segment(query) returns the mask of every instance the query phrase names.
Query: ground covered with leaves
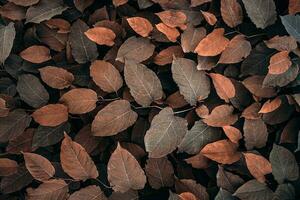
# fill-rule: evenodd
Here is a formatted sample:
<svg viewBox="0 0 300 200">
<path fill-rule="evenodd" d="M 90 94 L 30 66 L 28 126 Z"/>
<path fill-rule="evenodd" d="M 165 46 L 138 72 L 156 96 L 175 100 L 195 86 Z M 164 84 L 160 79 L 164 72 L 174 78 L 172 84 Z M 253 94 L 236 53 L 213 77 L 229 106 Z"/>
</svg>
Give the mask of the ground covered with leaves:
<svg viewBox="0 0 300 200">
<path fill-rule="evenodd" d="M 300 14 L 300 0 L 70 0 L 0 0 L 0 199 L 11 200 L 27 199 L 32 200 L 188 200 L 300 200 L 299 164 L 300 160 L 300 79 L 299 70 Z"/>
</svg>

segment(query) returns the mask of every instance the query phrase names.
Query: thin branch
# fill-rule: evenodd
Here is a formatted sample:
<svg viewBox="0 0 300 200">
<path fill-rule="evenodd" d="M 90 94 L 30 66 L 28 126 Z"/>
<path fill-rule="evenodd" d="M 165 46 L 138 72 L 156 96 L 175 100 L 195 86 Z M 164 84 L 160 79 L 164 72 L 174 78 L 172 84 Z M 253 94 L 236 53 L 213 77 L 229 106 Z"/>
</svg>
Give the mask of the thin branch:
<svg viewBox="0 0 300 200">
<path fill-rule="evenodd" d="M 133 105 L 131 105 L 134 109 L 139 110 L 137 109 L 142 109 L 155 108 L 162 110 L 164 108 L 157 106 L 151 106 L 141 107 L 137 107 Z"/>
<path fill-rule="evenodd" d="M 109 189 L 113 188 L 109 186 L 104 183 L 100 180 L 98 179 L 93 179 L 95 180 L 100 184 L 106 188 Z"/>
<path fill-rule="evenodd" d="M 174 114 L 178 114 L 187 112 L 192 110 L 196 108 L 194 107 L 193 107 L 183 110 L 175 112 L 174 113 Z"/>
<path fill-rule="evenodd" d="M 103 98 L 105 97 L 99 96 L 98 95 L 98 100 L 104 102 L 108 102 L 118 100 L 122 98 L 119 97 L 107 99 Z"/>
</svg>

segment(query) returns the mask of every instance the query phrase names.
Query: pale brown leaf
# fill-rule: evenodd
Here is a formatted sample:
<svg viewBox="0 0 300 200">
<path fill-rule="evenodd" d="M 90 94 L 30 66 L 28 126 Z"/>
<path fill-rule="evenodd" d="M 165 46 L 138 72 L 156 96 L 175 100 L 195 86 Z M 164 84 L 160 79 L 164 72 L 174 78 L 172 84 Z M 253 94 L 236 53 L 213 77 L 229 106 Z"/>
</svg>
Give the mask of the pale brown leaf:
<svg viewBox="0 0 300 200">
<path fill-rule="evenodd" d="M 215 25 L 216 21 L 217 23 L 217 19 L 216 17 L 213 13 L 202 11 L 201 12 L 208 24 L 212 26 Z"/>
<path fill-rule="evenodd" d="M 26 12 L 26 8 L 14 4 L 9 2 L 10 3 L 7 3 L 0 8 L 0 15 L 3 17 L 13 20 L 21 20 L 25 19 Z"/>
<path fill-rule="evenodd" d="M 297 41 L 291 36 L 278 36 L 278 35 L 274 37 L 267 41 L 264 41 L 264 42 L 267 46 L 269 48 L 275 49 L 279 51 L 291 51 L 296 49 L 297 47 Z"/>
<path fill-rule="evenodd" d="M 65 105 L 61 104 L 49 104 L 47 105 L 42 107 L 36 110 L 32 115 L 33 119 L 38 123 L 43 126 L 57 126 L 67 121 L 68 119 L 68 109 Z"/>
<path fill-rule="evenodd" d="M 39 69 L 39 70 L 42 80 L 48 85 L 53 88 L 60 89 L 68 88 L 72 83 L 74 81 L 74 77 L 73 74 L 62 68 L 51 66 L 48 66 L 44 67 Z"/>
<path fill-rule="evenodd" d="M 107 200 L 106 196 L 105 196 L 100 187 L 94 185 L 90 185 L 75 192 L 71 194 L 68 200 Z"/>
<path fill-rule="evenodd" d="M 292 63 L 289 56 L 289 52 L 287 51 L 283 51 L 278 53 L 277 53 L 270 58 L 270 63 L 268 67 L 269 69 L 268 73 L 271 74 L 281 74 L 285 72 L 291 67 Z"/>
<path fill-rule="evenodd" d="M 51 59 L 50 51 L 47 47 L 38 45 L 34 45 L 32 46 L 31 46 L 21 52 L 20 55 L 24 60 L 34 63 L 38 64 L 41 63 L 45 62 Z"/>
<path fill-rule="evenodd" d="M 211 0 L 191 0 L 191 7 L 194 7 L 199 6 L 206 3 L 213 1 Z"/>
<path fill-rule="evenodd" d="M 231 142 L 238 144 L 240 139 L 242 138 L 242 134 L 240 130 L 232 126 L 224 126 L 222 127 L 224 132 Z"/>
<path fill-rule="evenodd" d="M 276 91 L 274 88 L 270 87 L 263 87 L 264 76 L 261 76 L 255 75 L 247 78 L 242 82 L 245 87 L 254 95 L 259 97 L 266 98 L 274 97 L 276 95 Z"/>
<path fill-rule="evenodd" d="M 221 105 L 214 108 L 211 113 L 207 116 L 203 120 L 207 125 L 215 127 L 221 127 L 234 124 L 238 119 L 238 117 L 235 113 L 234 115 L 233 112 L 234 108 L 232 106 L 224 104 L 225 105 Z"/>
<path fill-rule="evenodd" d="M 184 30 L 185 28 L 186 30 L 186 26 L 185 24 L 187 20 L 187 17 L 183 12 L 174 10 L 165 10 L 167 11 L 163 11 L 155 14 L 161 19 L 161 20 L 164 24 L 172 28 L 174 28 L 178 27 Z"/>
<path fill-rule="evenodd" d="M 185 31 L 181 34 L 181 44 L 182 48 L 185 53 L 194 52 L 195 49 L 199 43 L 206 35 L 206 29 L 202 27 L 196 28 L 193 27 L 195 26 L 189 25 Z"/>
<path fill-rule="evenodd" d="M 167 25 L 163 23 L 160 23 L 155 25 L 158 31 L 159 31 L 165 35 L 168 39 L 169 40 L 172 42 L 176 42 L 178 37 L 180 36 L 180 33 L 176 28 L 170 27 Z"/>
<path fill-rule="evenodd" d="M 90 40 L 98 44 L 98 45 L 102 45 L 113 46 L 115 42 L 114 41 L 114 40 L 116 37 L 115 33 L 110 29 L 109 28 L 101 27 L 95 27 L 90 29 L 89 29 L 85 32 L 84 33 Z"/>
<path fill-rule="evenodd" d="M 18 168 L 18 163 L 16 161 L 6 158 L 0 158 L 0 176 L 8 176 L 13 174 L 17 172 Z"/>
<path fill-rule="evenodd" d="M 238 0 L 221 0 L 221 14 L 224 21 L 229 27 L 233 28 L 242 23 L 243 19 L 243 13 L 241 5 L 236 1 Z"/>
<path fill-rule="evenodd" d="M 271 101 L 272 100 L 267 100 L 263 105 L 261 109 L 260 109 L 258 113 L 268 113 L 272 112 L 281 106 L 281 98 L 275 98 L 275 99 Z"/>
<path fill-rule="evenodd" d="M 146 18 L 140 17 L 130 17 L 132 18 L 127 18 L 127 21 L 132 29 L 141 36 L 144 37 L 148 37 L 151 32 L 152 32 L 153 28 L 152 24 Z"/>
<path fill-rule="evenodd" d="M 184 54 L 181 47 L 179 46 L 171 46 L 165 49 L 164 49 L 157 54 L 154 58 L 154 63 L 161 66 L 172 63 L 174 57 L 179 57 L 177 58 L 184 57 Z"/>
<path fill-rule="evenodd" d="M 230 99 L 231 98 L 235 97 L 236 93 L 235 88 L 231 80 L 228 78 L 220 74 L 212 73 L 211 73 L 208 75 L 212 78 L 213 84 L 219 97 L 224 100 L 224 101 L 228 103 Z"/>
<path fill-rule="evenodd" d="M 11 2 L 17 5 L 18 5 L 25 7 L 30 6 L 38 3 L 40 0 L 9 0 L 9 2 Z"/>
</svg>

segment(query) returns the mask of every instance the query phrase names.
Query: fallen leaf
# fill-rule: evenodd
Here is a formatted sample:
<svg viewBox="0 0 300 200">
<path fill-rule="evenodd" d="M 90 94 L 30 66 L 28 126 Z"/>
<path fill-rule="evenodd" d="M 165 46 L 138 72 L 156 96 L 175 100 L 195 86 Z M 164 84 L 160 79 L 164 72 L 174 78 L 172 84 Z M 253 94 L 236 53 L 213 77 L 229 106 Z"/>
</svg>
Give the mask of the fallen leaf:
<svg viewBox="0 0 300 200">
<path fill-rule="evenodd" d="M 25 7 L 33 5 L 38 3 L 40 0 L 9 0 L 9 2 L 11 2 L 17 5 L 23 6 Z"/>
<path fill-rule="evenodd" d="M 231 193 L 234 193 L 240 186 L 244 184 L 245 181 L 239 176 L 230 172 L 225 170 L 221 165 L 218 165 L 218 171 L 216 175 L 217 181 L 217 186 L 221 188 L 223 188 Z"/>
<path fill-rule="evenodd" d="M 8 57 L 12 49 L 16 33 L 14 26 L 14 23 L 10 22 L 7 26 L 1 26 L 0 29 L 0 46 L 2 47 L 0 53 L 0 63 L 3 64 Z M 2 15 L 1 11 L 0 14 Z"/>
<path fill-rule="evenodd" d="M 203 11 L 201 9 L 201 12 L 203 16 L 207 22 L 208 24 L 212 26 L 216 24 L 217 20 L 216 16 L 212 13 Z"/>
<path fill-rule="evenodd" d="M 172 42 L 176 42 L 178 37 L 180 36 L 180 33 L 176 28 L 170 27 L 163 23 L 160 23 L 155 25 L 158 31 L 159 31 L 165 35 L 168 39 L 169 40 Z"/>
<path fill-rule="evenodd" d="M 210 114 L 203 119 L 203 122 L 210 126 L 217 127 L 221 127 L 231 125 L 235 123 L 238 119 L 238 116 L 235 114 L 233 114 L 234 109 L 232 106 L 224 104 L 225 105 L 221 105 L 214 108 Z"/>
<path fill-rule="evenodd" d="M 289 0 L 288 10 L 290 15 L 297 14 L 299 11 L 300 13 L 300 2 L 296 0 Z"/>
<path fill-rule="evenodd" d="M 206 3 L 213 1 L 211 0 L 191 0 L 191 7 L 194 7 L 199 6 Z"/>
<path fill-rule="evenodd" d="M 171 46 L 165 49 L 164 49 L 157 54 L 154 58 L 154 63 L 158 65 L 163 66 L 172 63 L 174 57 L 180 58 L 185 56 L 184 55 L 184 54 L 181 47 L 179 46 Z"/>
<path fill-rule="evenodd" d="M 25 60 L 34 63 L 38 63 L 36 64 L 42 63 L 48 61 L 52 59 L 50 54 L 50 50 L 47 47 L 38 45 L 34 45 L 27 48 L 20 53 L 20 56 Z"/>
<path fill-rule="evenodd" d="M 269 100 L 264 103 L 262 107 L 259 111 L 258 113 L 268 113 L 272 112 L 278 108 L 280 107 L 281 103 L 281 99 L 279 98 L 275 98 L 275 99 L 271 101 Z"/>
<path fill-rule="evenodd" d="M 3 17 L 13 20 L 21 20 L 25 19 L 26 12 L 26 8 L 25 8 L 21 6 L 16 5 L 13 3 L 8 3 L 4 5 L 0 8 L 0 15 Z"/>
<path fill-rule="evenodd" d="M 222 127 L 225 134 L 231 142 L 238 144 L 240 139 L 242 139 L 242 134 L 240 130 L 232 126 L 224 126 Z"/>
<path fill-rule="evenodd" d="M 32 116 L 35 121 L 41 125 L 46 126 L 51 126 L 51 127 L 60 125 L 68 120 L 68 111 L 67 107 L 62 104 L 49 104 L 47 105 L 42 107 L 33 112 Z"/>
<path fill-rule="evenodd" d="M 71 32 L 70 31 L 71 26 L 69 22 L 67 20 L 58 18 L 55 18 L 48 20 L 44 22 L 50 29 L 54 29 L 57 30 L 57 33 L 63 33 L 61 34 L 67 33 Z"/>
<path fill-rule="evenodd" d="M 180 108 L 185 106 L 189 104 L 185 101 L 185 100 L 183 96 L 181 95 L 179 91 L 176 92 L 168 96 L 167 100 L 166 98 L 166 103 L 171 107 L 174 109 L 175 108 Z"/>
<path fill-rule="evenodd" d="M 273 197 L 273 191 L 264 183 L 258 182 L 258 181 L 254 179 L 247 182 L 237 189 L 233 195 L 233 196 L 237 197 L 241 199 L 258 199 L 271 200 Z"/>
<path fill-rule="evenodd" d="M 131 17 L 126 19 L 132 29 L 141 36 L 144 37 L 148 37 L 151 32 L 152 32 L 153 28 L 152 24 L 146 18 L 138 17 Z"/>
<path fill-rule="evenodd" d="M 241 5 L 236 1 L 238 0 L 221 0 L 221 15 L 224 21 L 229 27 L 233 28 L 242 23 L 243 19 L 243 13 Z"/>
<path fill-rule="evenodd" d="M 53 88 L 60 89 L 68 88 L 72 83 L 74 81 L 74 77 L 73 74 L 62 68 L 51 66 L 45 66 L 47 67 L 40 68 L 39 71 L 41 75 L 41 79 L 48 85 Z"/>
<path fill-rule="evenodd" d="M 77 9 L 81 12 L 83 12 L 83 11 L 94 3 L 94 0 L 74 0 L 74 4 Z"/>
<path fill-rule="evenodd" d="M 278 35 L 274 37 L 267 41 L 264 41 L 264 42 L 268 48 L 276 49 L 278 51 L 290 51 L 288 52 L 295 50 L 297 47 L 297 42 L 293 37 L 289 36 L 278 36 Z"/>
<path fill-rule="evenodd" d="M 242 82 L 245 87 L 253 94 L 256 96 L 264 98 L 268 98 L 273 97 L 276 95 L 276 91 L 274 88 L 268 87 L 263 87 L 264 76 L 251 76 L 247 78 Z"/>
<path fill-rule="evenodd" d="M 283 24 L 286 30 L 289 34 L 289 35 L 293 37 L 299 42 L 300 42 L 300 38 L 299 29 L 300 29 L 298 25 L 299 24 L 300 16 L 298 15 L 285 15 L 280 17 Z"/>
<path fill-rule="evenodd" d="M 199 152 L 199 153 L 189 158 L 185 159 L 185 163 L 186 162 L 191 165 L 192 165 L 193 168 L 200 169 L 205 169 L 209 167 L 210 160 L 204 156 L 203 156 L 201 152 Z"/>
<path fill-rule="evenodd" d="M 198 183 L 194 180 L 190 179 L 175 179 L 175 189 L 177 193 L 189 192 L 194 194 L 198 199 L 205 200 L 209 200 L 209 196 L 207 192 L 205 187 Z"/>
<path fill-rule="evenodd" d="M 7 108 L 6 103 L 6 101 L 2 98 L 0 98 L 0 117 L 6 117 L 9 113 L 9 108 Z"/>
<path fill-rule="evenodd" d="M 213 84 L 219 97 L 224 100 L 224 101 L 228 103 L 231 98 L 235 97 L 236 93 L 235 88 L 233 84 L 230 79 L 220 74 L 212 73 L 209 74 L 213 82 Z"/>
<path fill-rule="evenodd" d="M 0 158 L 0 176 L 8 176 L 16 173 L 18 169 L 18 163 L 16 161 L 6 158 Z"/>
<path fill-rule="evenodd" d="M 117 7 L 125 4 L 129 1 L 127 0 L 113 0 L 112 3 L 113 1 L 113 5 Z"/>
<path fill-rule="evenodd" d="M 180 194 L 179 197 L 183 200 L 198 200 L 198 198 L 193 194 L 189 192 L 184 192 Z"/>
<path fill-rule="evenodd" d="M 267 73 L 274 74 L 281 74 L 285 72 L 289 69 L 292 64 L 292 63 L 289 56 L 289 52 L 287 51 L 284 51 L 277 53 L 271 57 L 270 62 L 269 68 L 269 72 Z"/>
<path fill-rule="evenodd" d="M 180 11 L 170 10 L 165 10 L 167 11 L 158 12 L 160 13 L 155 13 L 161 20 L 163 23 L 164 24 L 172 28 L 174 28 L 178 27 L 184 30 L 186 27 L 185 22 L 186 24 L 187 18 L 187 17 L 184 13 Z"/>
<path fill-rule="evenodd" d="M 106 196 L 105 196 L 100 187 L 93 185 L 89 185 L 91 186 L 88 186 L 72 193 L 68 199 L 69 200 L 83 200 L 81 199 L 90 200 L 107 200 Z"/>
<path fill-rule="evenodd" d="M 187 27 L 181 35 L 181 45 L 184 53 L 194 52 L 195 49 L 199 43 L 206 35 L 206 29 L 202 27 L 196 28 L 195 29 L 193 25 L 192 27 L 191 25 Z"/>
<path fill-rule="evenodd" d="M 115 33 L 110 29 L 103 27 L 96 27 L 89 29 L 83 33 L 91 40 L 99 45 L 103 45 L 112 46 L 114 45 L 114 41 L 116 37 Z"/>
<path fill-rule="evenodd" d="M 259 148 L 261 148 L 265 146 L 267 141 L 268 135 L 267 127 L 265 123 L 260 119 L 250 120 L 252 119 L 245 119 L 243 130 L 244 131 L 244 135 L 245 145 L 248 150 L 250 150 L 254 148 L 254 147 Z"/>
</svg>

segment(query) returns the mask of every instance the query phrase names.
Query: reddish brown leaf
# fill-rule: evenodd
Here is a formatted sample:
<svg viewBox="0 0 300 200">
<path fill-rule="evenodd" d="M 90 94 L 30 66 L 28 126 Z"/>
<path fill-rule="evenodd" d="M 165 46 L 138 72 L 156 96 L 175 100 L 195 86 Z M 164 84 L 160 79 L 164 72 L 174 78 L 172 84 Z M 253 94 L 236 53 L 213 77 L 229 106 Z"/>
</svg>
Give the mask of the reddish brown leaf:
<svg viewBox="0 0 300 200">
<path fill-rule="evenodd" d="M 224 21 L 229 27 L 233 28 L 242 23 L 243 19 L 243 13 L 241 5 L 236 1 L 238 0 L 221 0 L 221 14 Z"/>
<path fill-rule="evenodd" d="M 183 107 L 189 104 L 185 101 L 185 100 L 183 96 L 183 94 L 182 96 L 178 90 L 177 92 L 176 92 L 172 94 L 166 99 L 166 103 L 171 107 L 174 109 L 174 108 L 178 108 Z"/>
<path fill-rule="evenodd" d="M 177 58 L 184 57 L 184 54 L 181 47 L 179 46 L 171 46 L 165 49 L 164 49 L 157 54 L 154 58 L 154 63 L 161 66 L 172 63 L 174 57 L 179 57 Z"/>
<path fill-rule="evenodd" d="M 13 3 L 8 3 L 4 5 L 0 8 L 0 15 L 3 17 L 13 20 L 21 20 L 25 19 L 26 11 L 27 10 L 23 7 L 16 5 Z"/>
<path fill-rule="evenodd" d="M 116 37 L 115 33 L 110 29 L 103 27 L 96 27 L 88 30 L 84 33 L 90 40 L 98 44 L 99 45 L 103 45 L 112 46 L 114 45 L 114 41 Z"/>
<path fill-rule="evenodd" d="M 196 108 L 196 110 L 195 110 L 197 114 L 200 118 L 205 118 L 208 114 L 209 116 L 209 110 L 206 105 L 202 104 L 204 105 L 202 105 Z"/>
<path fill-rule="evenodd" d="M 68 200 L 102 200 L 107 200 L 106 196 L 105 196 L 100 187 L 94 185 L 90 185 L 75 192 L 71 194 Z"/>
<path fill-rule="evenodd" d="M 223 52 L 229 43 L 229 40 L 223 36 L 224 34 L 224 29 L 222 28 L 219 28 L 215 29 L 202 40 L 199 43 L 194 51 L 195 52 L 199 54 L 197 55 L 204 56 L 214 56 L 218 55 Z"/>
<path fill-rule="evenodd" d="M 263 83 L 264 77 L 262 76 L 254 75 L 256 76 L 251 76 L 247 78 L 242 82 L 245 87 L 253 94 L 258 97 L 267 98 L 273 97 L 276 95 L 276 91 L 274 88 L 268 87 L 263 87 Z"/>
<path fill-rule="evenodd" d="M 293 37 L 289 36 L 278 36 L 278 35 L 274 37 L 267 41 L 264 41 L 268 48 L 272 48 L 277 50 L 280 51 L 291 51 L 296 49 L 297 47 L 297 42 Z"/>
<path fill-rule="evenodd" d="M 182 48 L 185 53 L 194 52 L 195 49 L 199 43 L 206 35 L 206 29 L 202 27 L 198 28 L 194 28 L 194 26 L 190 25 L 189 25 L 185 31 L 181 34 L 181 44 Z"/>
<path fill-rule="evenodd" d="M 165 10 L 167 11 L 163 11 L 155 14 L 161 19 L 161 20 L 163 23 L 169 27 L 174 28 L 178 27 L 184 30 L 185 28 L 186 30 L 186 26 L 185 24 L 187 20 L 187 16 L 182 12 L 181 11 L 169 10 Z"/>
<path fill-rule="evenodd" d="M 233 143 L 228 140 L 220 140 L 206 145 L 201 151 L 202 154 L 208 158 L 217 162 L 224 164 L 231 164 L 239 160 L 241 156 L 240 152 L 237 152 L 237 145 Z"/>
<path fill-rule="evenodd" d="M 259 111 L 259 113 L 268 113 L 272 112 L 278 108 L 280 107 L 281 103 L 281 99 L 279 98 L 275 98 L 275 99 L 271 101 L 269 100 L 264 103 L 262 107 Z"/>
<path fill-rule="evenodd" d="M 256 102 L 252 104 L 246 108 L 245 109 L 242 113 L 241 117 L 244 117 L 246 119 L 256 119 L 261 118 L 261 114 L 259 114 L 259 110 L 261 109 L 261 104 Z"/>
<path fill-rule="evenodd" d="M 198 199 L 203 200 L 209 200 L 209 196 L 207 192 L 205 187 L 198 183 L 194 180 L 190 179 L 176 179 L 175 182 L 175 189 L 177 193 L 189 192 L 194 194 Z"/>
<path fill-rule="evenodd" d="M 50 50 L 46 47 L 44 46 L 34 45 L 30 47 L 29 47 L 21 52 L 20 55 L 24 60 L 34 63 L 38 63 L 37 64 L 45 62 L 51 59 Z"/>
<path fill-rule="evenodd" d="M 117 7 L 125 4 L 129 1 L 127 0 L 113 0 L 112 3 L 113 1 L 113 5 Z"/>
<path fill-rule="evenodd" d="M 200 152 L 194 156 L 191 157 L 184 160 L 189 164 L 191 164 L 193 168 L 200 169 L 205 169 L 209 167 L 209 159 L 206 157 Z"/>
<path fill-rule="evenodd" d="M 221 105 L 214 108 L 211 113 L 207 116 L 203 120 L 207 125 L 217 127 L 221 127 L 234 124 L 238 119 L 238 117 L 235 113 L 234 115 L 233 112 L 234 108 L 232 106 L 224 104 L 225 105 Z"/>
<path fill-rule="evenodd" d="M 74 77 L 73 74 L 62 68 L 52 66 L 48 66 L 39 69 L 41 76 L 42 80 L 48 85 L 53 88 L 59 89 L 63 89 L 69 87 L 72 83 L 74 81 Z"/>
<path fill-rule="evenodd" d="M 289 4 L 288 9 L 290 15 L 294 15 L 299 12 L 300 12 L 300 2 L 297 0 L 289 0 Z"/>
<path fill-rule="evenodd" d="M 32 115 L 33 119 L 38 123 L 41 125 L 46 126 L 57 126 L 67 121 L 68 119 L 68 108 L 62 104 L 49 104 L 45 106 L 36 110 Z"/>
<path fill-rule="evenodd" d="M 0 158 L 0 176 L 8 176 L 13 174 L 17 172 L 18 166 L 17 162 L 13 160 L 6 158 Z"/>
<path fill-rule="evenodd" d="M 199 6 L 206 3 L 213 1 L 211 0 L 191 0 L 191 7 L 194 7 Z"/>
<path fill-rule="evenodd" d="M 284 51 L 277 53 L 271 57 L 270 61 L 269 70 L 268 74 L 281 74 L 285 72 L 289 69 L 292 64 L 292 63 L 289 56 L 289 52 L 287 51 Z"/>
<path fill-rule="evenodd" d="M 212 25 L 211 26 L 215 25 L 215 24 L 217 21 L 217 19 L 215 15 L 209 12 L 201 11 L 201 12 L 208 24 Z"/>
<path fill-rule="evenodd" d="M 8 146 L 6 147 L 6 151 L 13 154 L 18 154 L 22 152 L 31 152 L 35 150 L 37 148 L 33 147 L 32 146 L 32 141 L 35 129 L 31 128 L 28 128 L 20 135 L 10 140 Z"/>
<path fill-rule="evenodd" d="M 163 23 L 160 23 L 155 25 L 158 31 L 162 32 L 171 42 L 176 42 L 178 37 L 179 37 L 180 33 L 176 28 L 170 27 Z"/>
<path fill-rule="evenodd" d="M 183 200 L 198 200 L 198 198 L 193 194 L 189 192 L 184 192 L 180 194 L 179 197 Z"/>
<path fill-rule="evenodd" d="M 9 108 L 6 107 L 6 101 L 2 98 L 0 98 L 0 117 L 6 117 L 9 113 Z"/>
<path fill-rule="evenodd" d="M 220 74 L 212 73 L 209 74 L 209 75 L 212 79 L 214 86 L 219 97 L 224 100 L 224 101 L 228 103 L 230 99 L 231 98 L 235 97 L 236 93 L 235 88 L 233 84 L 230 79 Z"/>
<path fill-rule="evenodd" d="M 130 17 L 132 18 L 127 18 L 127 20 L 131 28 L 137 33 L 143 37 L 148 37 L 151 32 L 152 32 L 153 28 L 152 24 L 146 19 L 141 17 Z"/>
<path fill-rule="evenodd" d="M 222 127 L 224 132 L 231 142 L 236 143 L 238 144 L 240 139 L 242 138 L 242 134 L 240 130 L 232 126 L 225 126 L 223 127 Z"/>
<path fill-rule="evenodd" d="M 49 20 L 48 20 L 44 22 L 50 29 L 56 29 L 57 31 L 57 33 L 69 33 L 70 31 L 71 26 L 69 22 L 66 20 L 58 18 L 54 18 Z"/>
</svg>

